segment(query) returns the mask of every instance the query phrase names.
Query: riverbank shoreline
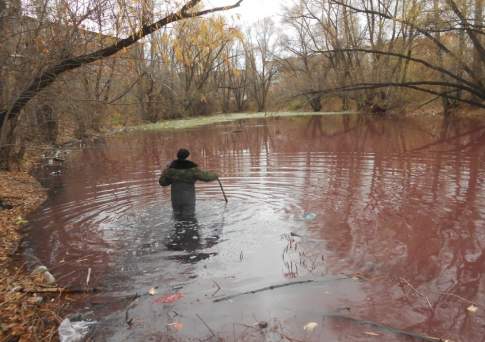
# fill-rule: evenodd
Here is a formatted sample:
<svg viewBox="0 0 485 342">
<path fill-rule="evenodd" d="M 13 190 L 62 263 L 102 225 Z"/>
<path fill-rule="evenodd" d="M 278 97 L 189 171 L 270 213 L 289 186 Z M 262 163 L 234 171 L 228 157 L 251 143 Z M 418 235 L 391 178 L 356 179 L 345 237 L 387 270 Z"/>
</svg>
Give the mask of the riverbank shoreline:
<svg viewBox="0 0 485 342">
<path fill-rule="evenodd" d="M 180 119 L 175 119 L 160 121 L 155 123 L 143 124 L 134 126 L 127 128 L 130 131 L 168 130 L 192 128 L 214 124 L 218 124 L 243 120 L 252 119 L 278 118 L 283 117 L 325 116 L 340 115 L 349 115 L 358 114 L 358 112 L 350 111 L 343 111 L 341 112 L 267 112 L 245 113 L 238 113 L 218 114 L 200 117 L 192 117 Z"/>
<path fill-rule="evenodd" d="M 2 281 L 0 283 L 0 341 L 49 341 L 54 340 L 57 333 L 57 327 L 59 323 L 58 310 L 61 306 L 61 299 L 56 296 L 43 297 L 30 290 L 39 288 L 42 284 L 37 276 L 31 275 L 21 253 L 21 245 L 23 237 L 22 226 L 27 222 L 25 217 L 39 207 L 47 197 L 47 190 L 43 188 L 35 178 L 25 171 L 10 172 L 2 171 L 0 175 L 0 209 L 0 264 Z"/>
</svg>

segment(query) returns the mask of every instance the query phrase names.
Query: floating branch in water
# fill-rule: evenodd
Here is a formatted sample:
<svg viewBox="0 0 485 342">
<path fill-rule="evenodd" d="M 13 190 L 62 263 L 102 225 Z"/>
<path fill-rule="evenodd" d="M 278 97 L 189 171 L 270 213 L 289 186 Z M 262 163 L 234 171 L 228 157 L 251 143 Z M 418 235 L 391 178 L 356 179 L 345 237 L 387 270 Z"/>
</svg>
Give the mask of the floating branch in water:
<svg viewBox="0 0 485 342">
<path fill-rule="evenodd" d="M 342 277 L 344 278 L 340 278 L 321 280 L 313 280 L 311 279 L 285 283 L 281 284 L 273 285 L 254 290 L 244 292 L 223 297 L 219 298 L 213 300 L 213 302 L 219 302 L 229 300 L 233 298 L 241 296 L 250 294 L 254 294 L 265 291 L 290 286 L 303 284 L 317 282 L 328 282 L 341 280 L 348 279 L 352 279 L 348 277 Z"/>
<path fill-rule="evenodd" d="M 400 280 L 405 283 L 417 294 L 425 298 L 430 309 L 433 310 L 433 308 L 428 297 L 422 293 L 417 290 L 411 283 L 404 278 L 401 277 Z"/>
<path fill-rule="evenodd" d="M 212 329 L 210 327 L 202 318 L 199 314 L 196 313 L 196 315 L 198 318 L 204 325 L 209 331 L 212 335 L 214 337 L 216 337 L 216 335 Z"/>
</svg>

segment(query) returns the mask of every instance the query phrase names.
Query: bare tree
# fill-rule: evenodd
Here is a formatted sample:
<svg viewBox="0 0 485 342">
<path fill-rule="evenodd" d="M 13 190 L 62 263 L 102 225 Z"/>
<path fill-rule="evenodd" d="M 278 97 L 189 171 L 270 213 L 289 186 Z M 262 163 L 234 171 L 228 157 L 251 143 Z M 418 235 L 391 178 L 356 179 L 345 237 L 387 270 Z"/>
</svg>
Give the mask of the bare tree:
<svg viewBox="0 0 485 342">
<path fill-rule="evenodd" d="M 287 85 L 291 97 L 303 92 L 306 103 L 309 103 L 313 111 L 319 112 L 322 108 L 321 102 L 323 94 L 319 92 L 328 87 L 328 76 L 331 69 L 329 60 L 323 55 L 314 52 L 313 45 L 314 38 L 317 33 L 309 18 L 303 15 L 304 9 L 303 2 L 285 10 L 285 24 L 292 30 L 286 30 L 287 34 L 283 37 L 282 41 L 283 51 L 289 52 L 289 55 L 281 55 L 278 62 L 281 73 L 285 75 L 288 80 Z"/>
<path fill-rule="evenodd" d="M 171 23 L 237 7 L 241 4 L 243 0 L 239 0 L 232 5 L 207 9 L 197 9 L 201 0 L 189 0 L 178 10 L 174 11 L 151 23 L 142 22 L 131 30 L 124 29 L 127 34 L 125 38 L 117 39 L 106 46 L 100 47 L 94 46 L 92 52 L 77 54 L 76 47 L 77 40 L 75 34 L 83 21 L 89 18 L 93 10 L 99 6 L 107 6 L 107 2 L 92 1 L 89 6 L 74 6 L 70 7 L 68 3 L 53 10 L 53 15 L 41 22 L 37 16 L 34 25 L 40 33 L 40 28 L 54 31 L 58 34 L 50 36 L 51 40 L 63 40 L 56 45 L 63 48 L 50 50 L 40 49 L 41 54 L 31 54 L 37 63 L 30 73 L 33 77 L 25 77 L 24 86 L 19 87 L 8 99 L 0 110 L 0 160 L 2 168 L 7 168 L 13 157 L 12 153 L 16 138 L 15 133 L 23 108 L 44 89 L 55 81 L 61 75 L 67 72 L 113 55 L 129 47 L 150 34 Z M 2 36 L 12 38 L 12 44 L 16 44 L 17 38 L 6 32 L 4 24 Z M 37 47 L 45 43 L 40 39 L 31 46 Z M 120 16 L 125 8 L 121 7 L 118 13 L 113 13 L 113 17 Z M 77 13 L 71 8 L 82 8 L 84 13 Z M 51 18 L 62 18 L 53 24 Z M 46 1 L 43 7 L 47 8 L 51 4 Z M 60 28 L 64 29 L 63 34 L 59 34 Z M 36 37 L 43 37 L 39 33 Z M 31 42 L 32 34 L 28 38 Z M 122 0 L 118 4 L 123 5 Z"/>
<path fill-rule="evenodd" d="M 264 111 L 266 108 L 269 90 L 277 71 L 276 55 L 277 39 L 273 22 L 270 18 L 266 18 L 256 24 L 254 36 L 250 29 L 247 34 L 247 41 L 245 45 L 245 50 L 247 67 L 249 78 L 249 86 L 250 92 L 257 106 L 257 111 Z"/>
<path fill-rule="evenodd" d="M 240 112 L 246 109 L 246 107 L 248 100 L 248 69 L 246 68 L 246 64 L 244 46 L 245 36 L 244 38 L 239 30 L 238 32 L 238 36 L 227 45 L 224 60 L 218 72 L 214 74 L 216 84 L 221 98 L 222 108 L 222 112 L 226 113 L 233 110 Z"/>
<path fill-rule="evenodd" d="M 312 52 L 326 56 L 331 66 L 332 71 L 328 78 L 325 89 L 307 92 L 303 91 L 302 95 L 335 94 L 341 96 L 346 109 L 347 94 L 352 97 L 358 108 L 379 112 L 385 112 L 393 108 L 400 108 L 406 95 L 410 90 L 435 95 L 442 100 L 443 108 L 446 113 L 452 102 L 463 102 L 484 108 L 485 90 L 482 70 L 485 62 L 485 52 L 482 40 L 484 32 L 482 13 L 483 1 L 475 1 L 474 16 L 471 21 L 466 2 L 458 3 L 454 0 L 435 1 L 431 3 L 414 0 L 386 0 L 382 1 L 368 0 L 300 0 L 297 5 L 301 10 L 287 20 L 293 25 L 299 22 L 307 22 L 303 27 L 310 38 Z M 429 51 L 435 51 L 432 57 Z"/>
</svg>

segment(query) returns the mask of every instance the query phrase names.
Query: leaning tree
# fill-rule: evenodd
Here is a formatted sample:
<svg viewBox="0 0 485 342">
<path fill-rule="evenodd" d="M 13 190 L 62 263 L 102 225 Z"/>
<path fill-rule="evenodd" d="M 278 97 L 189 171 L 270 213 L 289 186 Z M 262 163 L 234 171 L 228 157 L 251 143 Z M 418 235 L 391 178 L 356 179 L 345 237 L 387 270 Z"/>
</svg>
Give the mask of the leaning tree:
<svg viewBox="0 0 485 342">
<path fill-rule="evenodd" d="M 22 120 L 22 113 L 26 105 L 63 74 L 86 65 L 109 57 L 131 46 L 145 37 L 172 23 L 183 20 L 202 16 L 211 13 L 223 11 L 239 7 L 243 0 L 239 0 L 230 5 L 205 9 L 201 8 L 201 0 L 186 1 L 178 10 L 171 11 L 160 19 L 152 22 L 142 20 L 138 28 L 134 28 L 125 38 L 116 39 L 106 47 L 94 48 L 91 52 L 75 55 L 76 48 L 72 46 L 64 46 L 60 54 L 54 59 L 46 59 L 44 65 L 36 70 L 29 78 L 25 86 L 15 93 L 8 96 L 8 100 L 0 104 L 0 169 L 8 169 L 15 158 L 16 129 Z M 8 12 L 15 1 L 10 1 L 7 7 L 5 0 L 0 0 L 0 31 L 4 32 L 6 25 L 4 25 L 5 18 L 9 18 Z M 65 31 L 72 22 L 79 23 L 79 18 L 73 16 L 66 3 L 56 4 L 56 13 L 63 12 L 67 17 L 71 16 L 72 20 L 68 21 L 64 29 Z M 41 35 L 30 42 L 32 46 L 39 46 L 43 44 Z M 9 46 L 5 43 L 2 51 L 6 53 L 7 57 L 17 55 L 8 50 Z M 62 35 L 62 24 L 56 26 L 56 35 Z M 37 12 L 44 15 L 48 6 L 46 1 L 44 6 Z M 121 6 L 127 6 L 123 0 L 116 3 Z M 34 21 L 39 18 L 30 16 L 29 20 Z M 86 13 L 82 18 L 88 18 L 91 13 Z M 21 2 L 17 1 L 17 7 L 21 8 Z M 114 10 L 111 14 L 114 18 L 117 14 Z M 4 82 L 0 81 L 0 90 Z M 99 8 L 96 3 L 92 8 Z M 18 16 L 23 16 L 20 9 Z M 13 44 L 15 49 L 18 45 Z M 49 19 L 45 20 L 49 24 Z M 17 34 L 13 31 L 12 35 Z M 34 58 L 30 59 L 34 62 Z"/>
</svg>

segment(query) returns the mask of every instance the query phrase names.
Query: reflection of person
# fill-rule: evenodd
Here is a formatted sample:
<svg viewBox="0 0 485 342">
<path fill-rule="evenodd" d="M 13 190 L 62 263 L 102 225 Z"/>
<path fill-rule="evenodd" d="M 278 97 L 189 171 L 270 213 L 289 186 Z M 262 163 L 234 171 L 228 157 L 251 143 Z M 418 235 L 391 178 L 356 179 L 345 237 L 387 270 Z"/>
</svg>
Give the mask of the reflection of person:
<svg viewBox="0 0 485 342">
<path fill-rule="evenodd" d="M 173 251 L 184 252 L 186 253 L 172 255 L 168 257 L 180 262 L 189 263 L 194 263 L 208 258 L 217 254 L 215 251 L 203 251 L 218 243 L 220 232 L 209 227 L 204 227 L 205 234 L 202 234 L 201 230 L 202 228 L 199 224 L 195 216 L 182 218 L 176 214 L 174 223 L 174 227 L 169 236 L 167 237 L 166 244 L 167 249 Z"/>
<path fill-rule="evenodd" d="M 199 169 L 197 164 L 187 159 L 190 153 L 187 149 L 180 149 L 177 153 L 177 159 L 171 162 L 168 166 L 162 173 L 159 180 L 159 184 L 162 186 L 167 186 L 171 185 L 171 196 L 172 206 L 175 216 L 181 218 L 193 216 L 195 213 L 195 182 L 199 180 L 207 182 L 217 180 L 219 176 L 215 173 Z"/>
<path fill-rule="evenodd" d="M 197 220 L 194 215 L 194 217 L 183 220 L 175 219 L 174 229 L 171 235 L 169 236 L 169 240 L 167 246 L 169 250 L 184 251 L 193 252 L 203 247 L 199 231 L 200 227 Z"/>
</svg>

